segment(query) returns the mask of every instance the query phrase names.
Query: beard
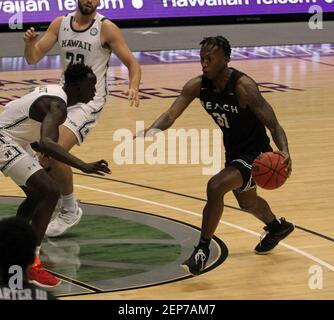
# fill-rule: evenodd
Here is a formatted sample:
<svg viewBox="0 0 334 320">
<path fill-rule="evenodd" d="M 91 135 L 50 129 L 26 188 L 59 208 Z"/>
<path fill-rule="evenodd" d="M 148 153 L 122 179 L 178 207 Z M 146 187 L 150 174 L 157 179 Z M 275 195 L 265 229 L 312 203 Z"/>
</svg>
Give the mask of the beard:
<svg viewBox="0 0 334 320">
<path fill-rule="evenodd" d="M 82 5 L 80 1 L 78 1 L 78 7 L 81 13 L 81 14 L 86 16 L 90 15 L 96 11 L 96 7 L 92 6 L 92 8 L 90 9 L 86 8 Z"/>
</svg>

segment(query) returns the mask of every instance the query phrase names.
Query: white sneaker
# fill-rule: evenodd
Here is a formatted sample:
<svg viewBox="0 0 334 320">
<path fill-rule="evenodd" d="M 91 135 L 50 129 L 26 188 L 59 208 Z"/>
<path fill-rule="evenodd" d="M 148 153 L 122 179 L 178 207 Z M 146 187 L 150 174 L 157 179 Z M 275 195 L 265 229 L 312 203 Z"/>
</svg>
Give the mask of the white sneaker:
<svg viewBox="0 0 334 320">
<path fill-rule="evenodd" d="M 82 210 L 78 205 L 76 202 L 76 206 L 75 210 L 71 211 L 65 210 L 63 207 L 60 211 L 60 212 L 49 224 L 46 231 L 46 235 L 49 237 L 55 237 L 59 236 L 63 234 L 70 228 L 76 225 L 80 222 L 82 215 Z"/>
<path fill-rule="evenodd" d="M 59 200 L 58 201 L 58 202 L 53 212 L 51 217 L 50 222 L 56 218 L 61 212 L 62 207 L 62 203 L 61 199 Z"/>
</svg>

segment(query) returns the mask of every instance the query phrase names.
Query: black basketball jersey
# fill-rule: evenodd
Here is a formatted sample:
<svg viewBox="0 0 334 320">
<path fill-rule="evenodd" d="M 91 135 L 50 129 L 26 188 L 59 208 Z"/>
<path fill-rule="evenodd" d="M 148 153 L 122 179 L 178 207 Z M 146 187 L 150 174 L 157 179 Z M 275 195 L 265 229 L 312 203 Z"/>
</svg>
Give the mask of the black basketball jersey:
<svg viewBox="0 0 334 320">
<path fill-rule="evenodd" d="M 270 140 L 266 133 L 265 126 L 261 123 L 248 106 L 244 108 L 240 106 L 237 98 L 236 87 L 236 81 L 245 74 L 233 68 L 229 68 L 232 72 L 228 81 L 223 91 L 216 89 L 211 81 L 203 75 L 200 95 L 200 99 L 203 107 L 211 116 L 223 132 L 226 160 L 230 160 L 235 159 L 242 155 L 247 153 L 272 151 L 270 144 Z"/>
</svg>

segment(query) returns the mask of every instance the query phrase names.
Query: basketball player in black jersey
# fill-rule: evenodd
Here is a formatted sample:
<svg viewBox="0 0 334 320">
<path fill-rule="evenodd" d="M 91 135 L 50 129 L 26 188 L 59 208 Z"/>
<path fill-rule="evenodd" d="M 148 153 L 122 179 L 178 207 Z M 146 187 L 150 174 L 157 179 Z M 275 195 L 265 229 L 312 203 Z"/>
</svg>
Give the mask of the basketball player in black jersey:
<svg viewBox="0 0 334 320">
<path fill-rule="evenodd" d="M 291 172 L 291 161 L 286 134 L 279 123 L 271 106 L 262 96 L 255 81 L 245 74 L 227 66 L 230 60 L 231 48 L 228 40 L 221 36 L 204 38 L 201 42 L 200 55 L 203 74 L 188 81 L 183 88 L 181 93 L 169 109 L 164 113 L 147 129 L 136 136 L 148 135 L 151 129 L 167 130 L 195 98 L 199 98 L 203 106 L 223 132 L 226 157 L 225 168 L 209 180 L 207 187 L 207 202 L 203 210 L 201 237 L 199 242 L 190 258 L 181 265 L 193 275 L 198 275 L 203 271 L 209 256 L 209 244 L 221 218 L 224 206 L 224 196 L 229 190 L 233 192 L 241 208 L 251 213 L 265 224 L 266 235 L 255 248 L 256 254 L 266 254 L 270 251 L 284 238 L 293 231 L 294 226 L 283 218 L 277 219 L 264 199 L 257 195 L 256 186 L 251 176 L 251 167 L 254 160 L 261 152 L 272 151 L 269 138 L 266 134 L 266 128 L 268 128 L 275 143 L 287 166 L 288 176 Z"/>
</svg>

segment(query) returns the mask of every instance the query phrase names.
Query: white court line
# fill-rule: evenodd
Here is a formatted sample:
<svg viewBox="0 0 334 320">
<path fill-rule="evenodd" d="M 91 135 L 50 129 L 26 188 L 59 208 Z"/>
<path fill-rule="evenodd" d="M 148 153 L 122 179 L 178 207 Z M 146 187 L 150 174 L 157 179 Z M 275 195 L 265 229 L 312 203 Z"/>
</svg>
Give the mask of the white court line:
<svg viewBox="0 0 334 320">
<path fill-rule="evenodd" d="M 142 202 L 158 206 L 186 213 L 193 216 L 202 217 L 202 215 L 191 211 L 186 210 L 176 207 L 167 205 L 162 203 L 144 199 L 119 193 L 108 191 L 101 189 L 79 185 L 75 184 L 74 186 L 78 188 L 89 190 L 93 191 L 112 195 Z M 286 244 L 283 242 L 279 242 L 279 246 L 280 245 L 305 257 L 327 268 L 332 271 L 334 271 L 334 266 L 296 247 Z M 260 234 L 249 229 L 221 220 L 218 222 L 239 230 L 240 230 L 258 237 L 260 236 Z"/>
</svg>

